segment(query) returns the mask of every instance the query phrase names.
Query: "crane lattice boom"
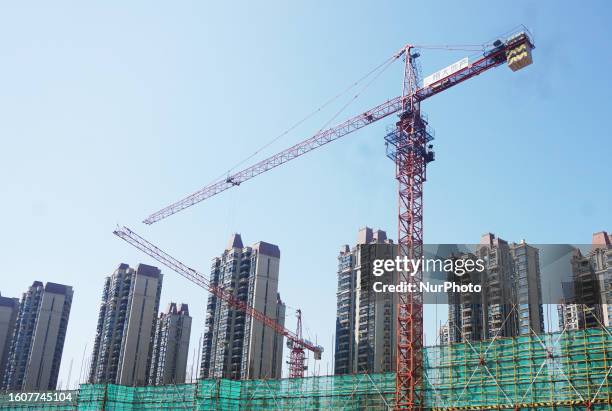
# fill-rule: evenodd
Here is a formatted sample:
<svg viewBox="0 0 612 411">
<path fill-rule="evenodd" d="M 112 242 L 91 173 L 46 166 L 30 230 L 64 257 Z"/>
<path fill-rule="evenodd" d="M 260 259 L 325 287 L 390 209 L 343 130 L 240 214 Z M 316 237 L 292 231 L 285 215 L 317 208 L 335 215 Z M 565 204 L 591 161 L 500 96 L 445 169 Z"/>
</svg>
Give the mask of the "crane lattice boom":
<svg viewBox="0 0 612 411">
<path fill-rule="evenodd" d="M 154 213 L 143 221 L 146 224 L 152 224 L 228 189 L 298 157 L 366 126 L 399 111 L 401 107 L 401 97 L 397 97 L 369 110 L 334 127 L 321 131 L 310 138 L 228 177 L 224 180 L 209 185 L 179 201 Z"/>
<path fill-rule="evenodd" d="M 276 319 L 271 318 L 238 299 L 230 291 L 212 284 L 202 274 L 178 260 L 134 232 L 130 229 L 124 226 L 116 229 L 113 233 L 117 236 L 192 282 L 207 290 L 225 302 L 233 308 L 245 313 L 246 315 L 254 318 L 273 330 L 277 333 L 284 336 L 296 346 L 300 346 L 314 353 L 316 359 L 319 359 L 323 350 L 322 347 L 312 344 L 278 323 Z"/>
<path fill-rule="evenodd" d="M 533 49 L 533 45 L 527 36 L 519 36 L 488 50 L 484 52 L 482 58 L 462 69 L 425 87 L 417 88 L 412 95 L 398 96 L 349 119 L 338 125 L 321 131 L 301 142 L 253 165 L 229 176 L 225 179 L 206 186 L 186 197 L 148 216 L 143 222 L 149 225 L 159 221 L 242 183 L 318 148 L 391 115 L 403 110 L 408 98 L 412 98 L 416 102 L 420 102 L 481 73 L 489 69 L 500 65 L 507 61 L 507 51 L 525 44 Z M 401 51 L 396 57 L 403 55 L 406 51 Z"/>
</svg>

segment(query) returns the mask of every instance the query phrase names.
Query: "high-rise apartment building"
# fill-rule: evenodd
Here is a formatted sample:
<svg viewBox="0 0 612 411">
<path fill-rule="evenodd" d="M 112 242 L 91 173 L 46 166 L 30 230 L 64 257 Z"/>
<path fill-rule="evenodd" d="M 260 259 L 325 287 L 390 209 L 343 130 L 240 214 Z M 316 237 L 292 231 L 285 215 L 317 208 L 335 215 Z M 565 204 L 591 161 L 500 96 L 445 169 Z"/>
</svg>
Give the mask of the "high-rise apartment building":
<svg viewBox="0 0 612 411">
<path fill-rule="evenodd" d="M 518 322 L 518 335 L 527 335 L 531 333 L 540 334 L 544 332 L 544 316 L 542 302 L 541 273 L 540 271 L 539 250 L 522 240 L 519 244 L 514 243 L 510 245 L 510 251 L 513 259 L 515 278 L 516 297 Z"/>
<path fill-rule="evenodd" d="M 0 388 L 2 387 L 2 383 L 4 379 L 6 367 L 7 363 L 16 320 L 19 308 L 19 300 L 16 298 L 9 298 L 0 296 Z"/>
<path fill-rule="evenodd" d="M 160 314 L 157 321 L 153 343 L 153 352 L 151 364 L 151 369 L 149 373 L 149 385 L 178 384 L 184 383 L 185 379 L 192 320 L 190 316 L 187 304 L 182 304 L 177 308 L 177 303 L 170 303 L 166 311 Z"/>
<path fill-rule="evenodd" d="M 73 295 L 72 287 L 49 282 L 45 285 L 36 280 L 23 295 L 19 307 L 8 357 L 3 384 L 5 389 L 23 391 L 52 390 L 56 388 Z"/>
<path fill-rule="evenodd" d="M 155 332 L 155 327 L 161 292 L 163 276 L 158 268 L 140 263 L 135 270 L 126 264 L 120 264 L 113 274 L 105 279 L 89 373 L 89 383 L 112 383 L 124 385 L 146 385 L 149 379 L 153 347 L 152 343 Z"/>
<path fill-rule="evenodd" d="M 599 283 L 602 317 L 602 323 L 607 327 L 612 326 L 612 233 L 603 231 L 593 234 L 592 243 L 592 250 L 589 256 L 590 259 Z"/>
<path fill-rule="evenodd" d="M 482 291 L 478 293 L 448 292 L 448 322 L 446 325 L 446 338 L 441 340 L 441 344 L 445 342 L 448 343 L 464 341 L 476 341 L 485 339 L 487 334 L 487 310 L 486 301 L 488 300 L 487 277 L 486 270 L 483 274 L 475 270 L 460 276 L 452 272 L 447 273 L 447 280 L 459 285 L 470 284 L 482 286 Z M 475 261 L 478 257 L 471 253 L 467 253 L 457 256 L 453 256 L 453 258 L 464 260 L 470 260 Z M 494 287 L 492 292 L 499 292 L 497 283 L 489 283 Z"/>
<path fill-rule="evenodd" d="M 498 238 L 493 233 L 487 233 L 481 237 L 480 246 L 477 252 L 477 256 L 484 259 L 486 270 L 485 282 L 482 293 L 484 298 L 482 307 L 484 316 L 482 323 L 484 330 L 483 338 L 505 337 L 517 335 L 517 318 L 514 304 L 516 300 L 515 276 L 513 262 L 509 244 L 505 240 Z"/>
<path fill-rule="evenodd" d="M 600 286 L 595 270 L 592 259 L 592 254 L 584 256 L 579 249 L 574 249 L 571 260 L 572 282 L 563 284 L 563 299 L 557 307 L 559 318 L 559 325 L 561 329 L 571 330 L 575 330 L 587 328 L 598 327 L 603 324 L 602 305 Z"/>
<path fill-rule="evenodd" d="M 375 259 L 394 259 L 397 254 L 397 249 L 382 230 L 374 230 L 366 226 L 359 231 L 356 245 L 351 248 L 347 245 L 343 246 L 338 257 L 338 284 L 334 370 L 334 374 L 375 373 L 393 371 L 395 366 L 395 342 L 397 293 L 375 293 L 372 289 L 372 281 L 381 281 L 373 273 L 373 264 Z M 395 282 L 397 278 L 394 272 L 387 281 Z"/>
<path fill-rule="evenodd" d="M 283 338 L 253 318 L 240 311 L 234 309 L 211 293 L 208 299 L 200 371 L 200 378 L 258 379 L 263 378 L 281 378 Z M 278 246 L 261 241 L 250 247 L 245 247 L 239 234 L 234 234 L 230 240 L 228 246 L 221 256 L 213 259 L 211 267 L 210 282 L 213 286 L 219 286 L 232 293 L 234 297 L 270 317 L 283 325 L 285 308 L 278 293 L 280 253 Z"/>
<path fill-rule="evenodd" d="M 284 340 L 281 336 L 277 336 L 274 340 L 272 350 L 272 361 L 274 374 L 281 378 L 282 374 L 283 356 L 283 344 Z M 282 301 L 279 293 L 277 293 L 276 300 L 276 314 L 274 318 L 278 319 L 282 319 L 280 324 L 284 324 L 286 313 L 286 304 Z"/>
<path fill-rule="evenodd" d="M 473 272 L 468 276 L 455 276 L 451 273 L 454 282 L 464 282 L 482 286 L 482 290 L 479 294 L 469 293 L 449 293 L 449 319 L 448 328 L 449 342 L 474 341 L 499 337 L 507 337 L 544 332 L 544 318 L 543 314 L 539 250 L 523 241 L 519 243 L 509 243 L 489 233 L 482 236 L 481 241 L 474 254 L 464 254 L 456 258 L 482 259 L 486 270 L 482 273 Z"/>
</svg>

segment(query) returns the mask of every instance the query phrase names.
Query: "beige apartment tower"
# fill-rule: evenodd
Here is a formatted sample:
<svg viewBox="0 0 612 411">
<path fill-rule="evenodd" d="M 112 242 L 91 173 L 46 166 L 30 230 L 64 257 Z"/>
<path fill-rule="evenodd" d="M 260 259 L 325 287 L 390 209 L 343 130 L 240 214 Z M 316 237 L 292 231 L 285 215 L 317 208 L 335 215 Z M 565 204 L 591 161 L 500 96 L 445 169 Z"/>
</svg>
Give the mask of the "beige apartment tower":
<svg viewBox="0 0 612 411">
<path fill-rule="evenodd" d="M 211 294 L 208 299 L 206 310 L 205 333 L 203 337 L 202 357 L 200 367 L 200 378 L 256 379 L 281 377 L 282 363 L 283 337 L 243 312 L 232 308 L 224 301 Z M 259 242 L 250 247 L 245 247 L 239 234 L 233 234 L 227 247 L 221 256 L 213 259 L 211 267 L 210 284 L 232 291 L 234 297 L 277 321 L 284 326 L 285 306 L 278 293 L 280 254 L 278 246 L 264 242 Z"/>
<path fill-rule="evenodd" d="M 181 384 L 185 383 L 187 361 L 189 350 L 189 343 L 191 332 L 192 318 L 190 317 L 187 304 L 182 304 L 170 303 L 166 311 L 160 314 L 157 320 L 156 329 L 153 344 L 153 356 L 151 362 L 151 369 L 149 375 L 149 385 Z"/>
<path fill-rule="evenodd" d="M 106 278 L 99 313 L 97 330 L 90 364 L 89 383 L 111 383 L 131 386 L 148 384 L 156 322 L 160 299 L 163 276 L 158 268 L 143 264 L 134 269 L 125 264 L 120 264 L 113 274 Z"/>
<path fill-rule="evenodd" d="M 539 250 L 523 240 L 518 243 L 509 243 L 491 233 L 486 233 L 482 237 L 474 253 L 463 254 L 456 257 L 464 259 L 482 259 L 485 270 L 481 273 L 472 272 L 469 276 L 459 277 L 449 274 L 456 281 L 482 285 L 482 290 L 479 294 L 459 293 L 449 293 L 449 316 L 446 342 L 478 341 L 498 337 L 510 337 L 522 335 L 539 334 L 544 332 L 544 317 L 543 312 Z"/>
<path fill-rule="evenodd" d="M 40 391 L 56 389 L 58 376 L 63 350 L 73 295 L 72 287 L 49 282 L 44 285 L 39 281 L 35 281 L 23 295 L 16 320 L 10 349 L 6 365 L 3 387 L 8 390 L 21 391 Z"/>
<path fill-rule="evenodd" d="M 19 308 L 19 300 L 16 298 L 9 298 L 0 296 L 0 389 L 4 378 L 7 364 L 16 320 Z"/>
<path fill-rule="evenodd" d="M 397 297 L 396 293 L 375 293 L 372 289 L 373 281 L 381 281 L 382 277 L 375 277 L 372 272 L 374 259 L 395 259 L 398 249 L 382 230 L 376 230 L 366 227 L 359 230 L 356 245 L 351 248 L 347 245 L 342 246 L 338 259 L 338 277 L 334 374 L 373 373 L 389 372 L 395 370 L 395 351 L 396 313 Z M 386 280 L 394 284 L 398 278 L 393 272 Z"/>
<path fill-rule="evenodd" d="M 601 322 L 607 327 L 612 327 L 612 232 L 601 231 L 593 234 L 592 239 L 592 251 L 588 254 L 599 284 L 602 317 Z"/>
<path fill-rule="evenodd" d="M 602 231 L 592 234 L 591 250 L 584 255 L 579 250 L 575 250 L 572 260 L 572 270 L 573 278 L 571 284 L 565 284 L 563 300 L 557 306 L 559 317 L 559 328 L 573 330 L 603 326 L 608 327 L 612 326 L 612 233 Z"/>
</svg>

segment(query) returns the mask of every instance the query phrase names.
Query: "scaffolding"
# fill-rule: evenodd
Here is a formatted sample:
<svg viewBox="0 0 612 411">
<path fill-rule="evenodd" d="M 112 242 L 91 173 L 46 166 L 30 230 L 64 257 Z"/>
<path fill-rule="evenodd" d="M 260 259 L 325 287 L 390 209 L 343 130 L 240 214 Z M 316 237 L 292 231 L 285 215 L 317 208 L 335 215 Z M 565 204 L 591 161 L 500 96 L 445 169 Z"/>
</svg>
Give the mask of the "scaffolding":
<svg viewBox="0 0 612 411">
<path fill-rule="evenodd" d="M 584 330 L 507 338 L 497 338 L 489 341 L 467 342 L 446 346 L 430 347 L 425 351 L 426 373 L 425 389 L 426 401 L 430 409 L 438 411 L 491 409 L 510 410 L 526 409 L 547 410 L 572 409 L 610 410 L 612 402 L 611 384 L 612 356 L 612 334 L 609 328 L 592 328 Z"/>
<path fill-rule="evenodd" d="M 427 347 L 424 351 L 424 388 L 425 409 L 435 411 L 492 410 L 587 410 L 612 410 L 611 372 L 612 368 L 612 328 L 592 328 L 585 330 L 460 343 L 444 346 Z M 395 389 L 395 373 L 379 374 L 359 374 L 272 380 L 253 380 L 237 381 L 221 379 L 208 379 L 189 384 L 137 387 L 130 387 L 107 384 L 82 384 L 78 391 L 72 391 L 71 401 L 55 402 L 10 401 L 9 394 L 0 395 L 0 410 L 75 410 L 92 411 L 105 410 L 120 411 L 153 410 L 224 410 L 232 411 L 251 410 L 389 410 L 393 408 Z"/>
</svg>

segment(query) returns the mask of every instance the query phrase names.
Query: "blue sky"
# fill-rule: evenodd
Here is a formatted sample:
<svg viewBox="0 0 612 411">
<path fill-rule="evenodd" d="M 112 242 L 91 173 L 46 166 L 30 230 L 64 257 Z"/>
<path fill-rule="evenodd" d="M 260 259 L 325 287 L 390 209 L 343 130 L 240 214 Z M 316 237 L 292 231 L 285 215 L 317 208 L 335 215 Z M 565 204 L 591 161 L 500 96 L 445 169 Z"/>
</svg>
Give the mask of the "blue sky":
<svg viewBox="0 0 612 411">
<path fill-rule="evenodd" d="M 207 273 L 211 257 L 222 253 L 231 232 L 240 232 L 248 245 L 260 240 L 278 244 L 282 251 L 280 292 L 290 308 L 302 307 L 307 334 L 327 348 L 320 373 L 329 365 L 335 316 L 336 258 L 341 244 L 354 243 L 358 229 L 365 225 L 383 228 L 395 239 L 396 186 L 392 162 L 385 157 L 383 137 L 392 117 L 151 227 L 139 223 L 149 213 L 199 188 L 263 145 L 406 44 L 480 44 L 523 23 L 535 37 L 534 65 L 518 73 L 501 67 L 435 97 L 421 106 L 436 133 L 436 161 L 430 165 L 425 195 L 425 238 L 428 243 L 475 242 L 488 230 L 508 240 L 547 243 L 587 243 L 593 231 L 611 230 L 612 196 L 609 181 L 612 146 L 609 118 L 611 7 L 607 1 L 594 1 L 580 7 L 559 6 L 559 2 L 518 1 L 495 7 L 486 1 L 462 2 L 276 2 L 209 2 L 53 3 L 3 5 L 0 14 L 0 216 L 0 253 L 2 260 L 0 291 L 3 296 L 19 296 L 35 279 L 73 285 L 75 293 L 60 378 L 65 382 L 73 358 L 72 380 L 77 377 L 84 348 L 91 349 L 103 279 L 120 263 L 153 262 L 111 235 L 116 223 L 126 224 L 183 261 Z M 166 269 L 161 306 L 172 300 L 188 302 L 194 318 L 192 350 L 202 330 L 206 294 Z M 401 66 L 391 66 L 338 120 L 401 94 Z M 274 153 L 312 134 L 334 115 L 332 107 L 271 146 L 263 155 Z M 423 50 L 421 64 L 425 75 L 456 61 L 467 53 Z"/>
</svg>

